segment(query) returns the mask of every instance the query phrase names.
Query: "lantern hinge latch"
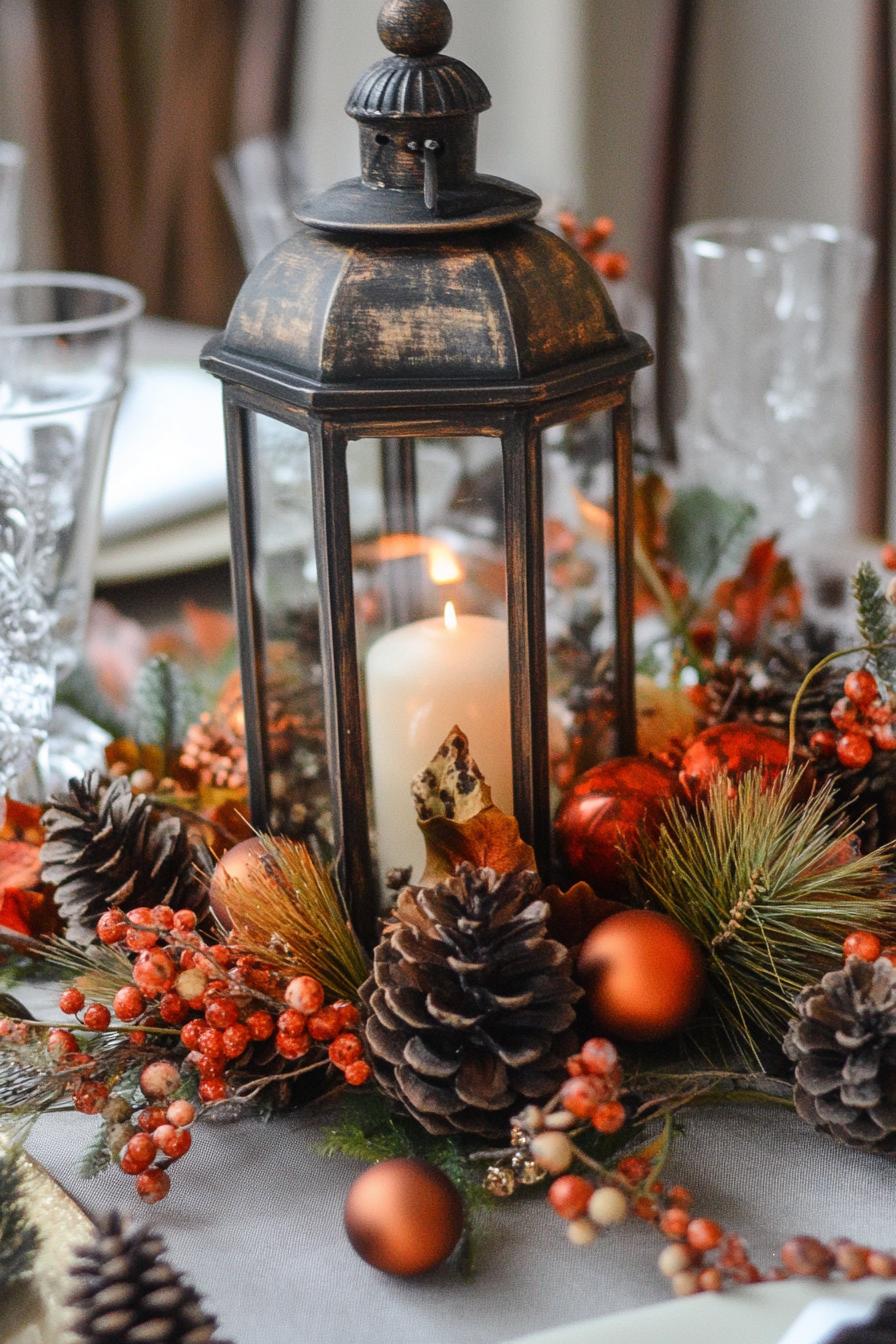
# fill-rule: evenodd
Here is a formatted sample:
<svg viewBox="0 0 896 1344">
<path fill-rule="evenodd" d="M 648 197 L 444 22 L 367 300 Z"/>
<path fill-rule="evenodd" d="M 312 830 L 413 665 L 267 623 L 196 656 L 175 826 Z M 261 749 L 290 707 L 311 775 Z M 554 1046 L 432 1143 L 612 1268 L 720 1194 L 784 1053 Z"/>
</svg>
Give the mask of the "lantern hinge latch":
<svg viewBox="0 0 896 1344">
<path fill-rule="evenodd" d="M 424 203 L 427 209 L 434 215 L 438 215 L 438 158 L 444 150 L 444 146 L 441 141 L 434 139 L 428 139 L 421 143 L 415 140 L 409 142 L 408 149 L 413 153 L 422 154 L 424 162 Z"/>
</svg>

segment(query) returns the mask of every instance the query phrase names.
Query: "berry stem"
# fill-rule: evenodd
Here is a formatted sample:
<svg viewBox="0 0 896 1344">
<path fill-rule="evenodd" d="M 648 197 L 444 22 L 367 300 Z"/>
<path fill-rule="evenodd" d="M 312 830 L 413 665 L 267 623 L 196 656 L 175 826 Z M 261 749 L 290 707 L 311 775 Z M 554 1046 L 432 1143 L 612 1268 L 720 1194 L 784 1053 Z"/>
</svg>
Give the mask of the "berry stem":
<svg viewBox="0 0 896 1344">
<path fill-rule="evenodd" d="M 105 1035 L 115 1033 L 127 1033 L 142 1032 L 147 1034 L 168 1035 L 179 1036 L 179 1029 L 175 1028 L 148 1026 L 137 1023 L 133 1025 L 113 1024 L 101 1029 L 87 1027 L 81 1022 L 74 1024 L 70 1021 L 48 1021 L 10 1017 L 6 1020 L 15 1023 L 22 1023 L 31 1028 L 38 1027 L 52 1029 L 62 1028 L 66 1030 L 82 1032 L 94 1035 Z"/>
<path fill-rule="evenodd" d="M 164 796 L 153 794 L 148 797 L 149 804 L 160 811 L 171 812 L 201 827 L 207 827 L 216 832 L 221 839 L 232 845 L 234 841 L 234 835 L 217 822 L 191 809 L 176 803 Z"/>
<path fill-rule="evenodd" d="M 791 707 L 789 719 L 788 758 L 792 764 L 796 749 L 798 713 L 804 695 L 814 678 L 827 666 L 838 659 L 860 653 L 873 653 L 885 646 L 881 644 L 864 644 L 857 646 L 835 651 L 822 658 L 808 671 L 796 693 Z"/>
</svg>

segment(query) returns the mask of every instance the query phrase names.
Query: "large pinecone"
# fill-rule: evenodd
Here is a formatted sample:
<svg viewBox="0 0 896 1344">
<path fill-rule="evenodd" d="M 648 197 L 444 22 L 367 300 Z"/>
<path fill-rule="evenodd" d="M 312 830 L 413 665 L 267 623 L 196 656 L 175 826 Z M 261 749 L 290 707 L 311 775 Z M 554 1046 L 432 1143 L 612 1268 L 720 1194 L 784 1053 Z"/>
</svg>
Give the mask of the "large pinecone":
<svg viewBox="0 0 896 1344">
<path fill-rule="evenodd" d="M 94 770 L 82 780 L 71 780 L 68 792 L 54 796 L 42 819 L 46 837 L 41 853 L 44 880 L 56 887 L 55 899 L 71 940 L 85 945 L 94 940 L 97 920 L 109 906 L 124 909 L 161 904 L 194 910 L 201 923 L 208 911 L 207 876 L 213 865 L 205 846 L 193 842 L 179 818 L 160 815 L 145 796 L 135 796 L 126 777 L 107 782 Z"/>
<path fill-rule="evenodd" d="M 745 719 L 787 733 L 791 706 L 808 667 L 779 658 L 773 659 L 767 669 L 758 670 L 737 659 L 716 665 L 704 687 L 705 701 L 704 717 L 708 724 Z M 867 766 L 860 769 L 844 769 L 836 756 L 813 756 L 813 766 L 819 782 L 832 776 L 837 800 L 843 804 L 866 852 L 896 837 L 896 752 L 876 750 Z M 801 701 L 797 725 L 797 743 L 807 749 L 813 732 L 832 729 L 830 709 L 843 694 L 844 666 L 838 663 L 822 670 L 810 684 Z"/>
<path fill-rule="evenodd" d="M 79 1248 L 70 1273 L 76 1285 L 66 1303 L 72 1310 L 72 1337 L 81 1344 L 164 1344 L 214 1344 L 217 1321 L 203 1309 L 198 1293 L 161 1257 L 166 1247 L 160 1238 L 145 1227 L 129 1228 L 115 1212 L 102 1217 L 90 1245 Z"/>
<path fill-rule="evenodd" d="M 393 918 L 374 954 L 373 973 L 360 991 L 369 1014 L 364 1027 L 377 1080 L 388 1094 L 400 1100 L 430 1134 L 464 1131 L 487 1136 L 505 1134 L 508 1118 L 523 1100 L 539 1100 L 552 1092 L 563 1078 L 565 1057 L 576 1047 L 570 1029 L 581 990 L 572 982 L 567 949 L 545 935 L 549 906 L 538 897 L 542 886 L 534 873 L 497 875 L 493 870 L 461 865 L 454 877 L 431 889 L 406 886 L 399 894 Z"/>
<path fill-rule="evenodd" d="M 796 1063 L 795 1104 L 801 1118 L 852 1146 L 887 1152 L 896 1150 L 896 968 L 884 957 L 871 964 L 851 956 L 842 969 L 826 974 L 820 984 L 804 989 L 795 1002 L 797 1017 L 791 1020 L 783 1045 L 786 1056 Z"/>
</svg>

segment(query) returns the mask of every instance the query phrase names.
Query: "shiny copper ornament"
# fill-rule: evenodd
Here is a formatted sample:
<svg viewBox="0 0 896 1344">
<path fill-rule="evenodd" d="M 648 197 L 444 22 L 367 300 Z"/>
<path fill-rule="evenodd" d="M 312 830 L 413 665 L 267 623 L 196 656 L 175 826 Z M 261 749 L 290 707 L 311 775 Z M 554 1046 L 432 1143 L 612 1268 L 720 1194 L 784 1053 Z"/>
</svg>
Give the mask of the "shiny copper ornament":
<svg viewBox="0 0 896 1344">
<path fill-rule="evenodd" d="M 592 931 L 583 945 L 577 962 L 577 976 L 586 990 L 586 1002 L 594 1028 L 613 1039 L 625 1041 L 655 1041 L 677 1033 L 689 1024 L 700 1005 L 705 985 L 705 965 L 699 945 L 679 923 L 666 915 L 646 910 L 627 910 L 608 917 Z"/>
<path fill-rule="evenodd" d="M 363 1173 L 351 1186 L 345 1204 L 344 1218 L 346 1231 L 353 1248 L 368 1264 L 387 1273 L 407 1277 L 423 1273 L 441 1264 L 453 1251 L 462 1234 L 464 1218 L 461 1197 L 452 1182 L 436 1167 L 419 1159 L 399 1158 L 380 1162 Z"/>
<path fill-rule="evenodd" d="M 559 809 L 555 821 L 555 832 L 560 851 L 574 880 L 588 882 L 602 896 L 625 900 L 628 894 L 624 865 L 624 854 L 632 855 L 642 833 L 657 828 L 666 804 L 679 793 L 675 772 L 659 762 L 639 757 L 624 757 L 605 762 L 586 771 L 573 785 Z"/>
<path fill-rule="evenodd" d="M 270 860 L 261 838 L 253 836 L 234 846 L 221 857 L 216 866 L 210 882 L 209 896 L 212 912 L 225 927 L 230 928 L 232 923 L 228 910 L 228 888 L 233 882 L 245 887 L 250 886 L 259 866 Z"/>
<path fill-rule="evenodd" d="M 734 785 L 749 770 L 761 769 L 767 782 L 777 778 L 788 766 L 788 745 L 781 736 L 751 722 L 734 722 L 714 725 L 702 731 L 694 740 L 685 753 L 681 763 L 680 780 L 684 791 L 694 800 L 702 794 L 715 776 L 723 772 Z M 812 788 L 807 775 L 806 786 Z"/>
</svg>

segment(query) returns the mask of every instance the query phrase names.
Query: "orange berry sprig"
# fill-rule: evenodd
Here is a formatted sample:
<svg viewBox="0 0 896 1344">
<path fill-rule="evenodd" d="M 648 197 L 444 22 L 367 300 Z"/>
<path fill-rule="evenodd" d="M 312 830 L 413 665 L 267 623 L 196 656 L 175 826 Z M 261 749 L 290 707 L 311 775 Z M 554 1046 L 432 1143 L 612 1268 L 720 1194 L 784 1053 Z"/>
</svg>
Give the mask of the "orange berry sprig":
<svg viewBox="0 0 896 1344">
<path fill-rule="evenodd" d="M 574 212 L 566 210 L 557 214 L 557 223 L 565 239 L 578 249 L 591 266 L 605 279 L 618 280 L 626 278 L 631 267 L 627 254 L 621 251 L 608 250 L 606 245 L 615 231 L 615 221 L 608 216 L 598 216 L 589 224 L 585 224 Z"/>
<path fill-rule="evenodd" d="M 177 1041 L 174 1049 L 148 1059 L 140 1073 L 139 1086 L 145 1105 L 136 1110 L 122 1094 L 111 1094 L 108 1084 L 89 1077 L 74 1094 L 76 1108 L 101 1115 L 109 1127 L 109 1148 L 124 1172 L 136 1178 L 137 1193 L 149 1203 L 166 1197 L 170 1187 L 169 1167 L 189 1151 L 193 1139 L 189 1128 L 200 1111 L 226 1102 L 249 1103 L 269 1086 L 332 1065 L 352 1087 L 366 1083 L 371 1074 L 358 1031 L 360 1016 L 356 1005 L 345 1000 L 327 1004 L 323 986 L 312 975 L 285 976 L 229 943 L 209 944 L 197 933 L 195 914 L 161 906 L 103 913 L 96 930 L 105 945 L 120 945 L 132 955 L 131 982 L 118 988 L 111 1005 L 118 1023 L 104 1004 L 88 1004 L 76 985 L 63 991 L 59 1008 L 79 1019 L 74 1031 L 126 1031 L 142 1045 L 164 1033 Z M 79 1044 L 73 1031 L 60 1030 L 58 1047 L 64 1055 Z M 266 1041 L 274 1047 L 265 1051 L 264 1072 L 253 1066 L 253 1048 Z M 194 1087 L 200 1110 L 182 1092 Z"/>
<path fill-rule="evenodd" d="M 861 769 L 869 764 L 876 750 L 887 752 L 896 750 L 896 725 L 893 705 L 881 696 L 876 678 L 868 668 L 862 667 L 850 671 L 843 681 L 843 696 L 834 703 L 829 713 L 834 729 L 819 729 L 811 735 L 809 745 L 816 756 L 835 756 L 845 769 Z"/>
<path fill-rule="evenodd" d="M 568 1239 L 575 1245 L 587 1245 L 632 1216 L 656 1227 L 667 1243 L 658 1255 L 658 1269 L 670 1282 L 675 1295 L 682 1296 L 792 1277 L 896 1278 L 896 1255 L 857 1245 L 844 1237 L 826 1244 L 807 1236 L 792 1237 L 780 1248 L 779 1263 L 764 1276 L 748 1254 L 743 1239 L 714 1220 L 692 1213 L 693 1197 L 686 1187 L 666 1184 L 660 1179 L 673 1128 L 668 1116 L 662 1136 L 642 1150 L 622 1157 L 609 1168 L 583 1151 L 576 1141 L 590 1126 L 600 1133 L 618 1133 L 627 1119 L 635 1098 L 623 1091 L 623 1077 L 614 1045 L 603 1038 L 592 1038 L 566 1062 L 569 1076 L 551 1101 L 543 1107 L 529 1106 L 513 1121 L 511 1152 L 518 1163 L 521 1156 L 552 1178 L 546 1197 L 554 1212 L 566 1222 Z M 499 1168 L 492 1166 L 484 1184 L 494 1193 L 511 1193 L 494 1178 Z M 607 1124 L 606 1106 L 619 1107 Z M 479 1154 L 493 1161 L 503 1153 Z"/>
</svg>

